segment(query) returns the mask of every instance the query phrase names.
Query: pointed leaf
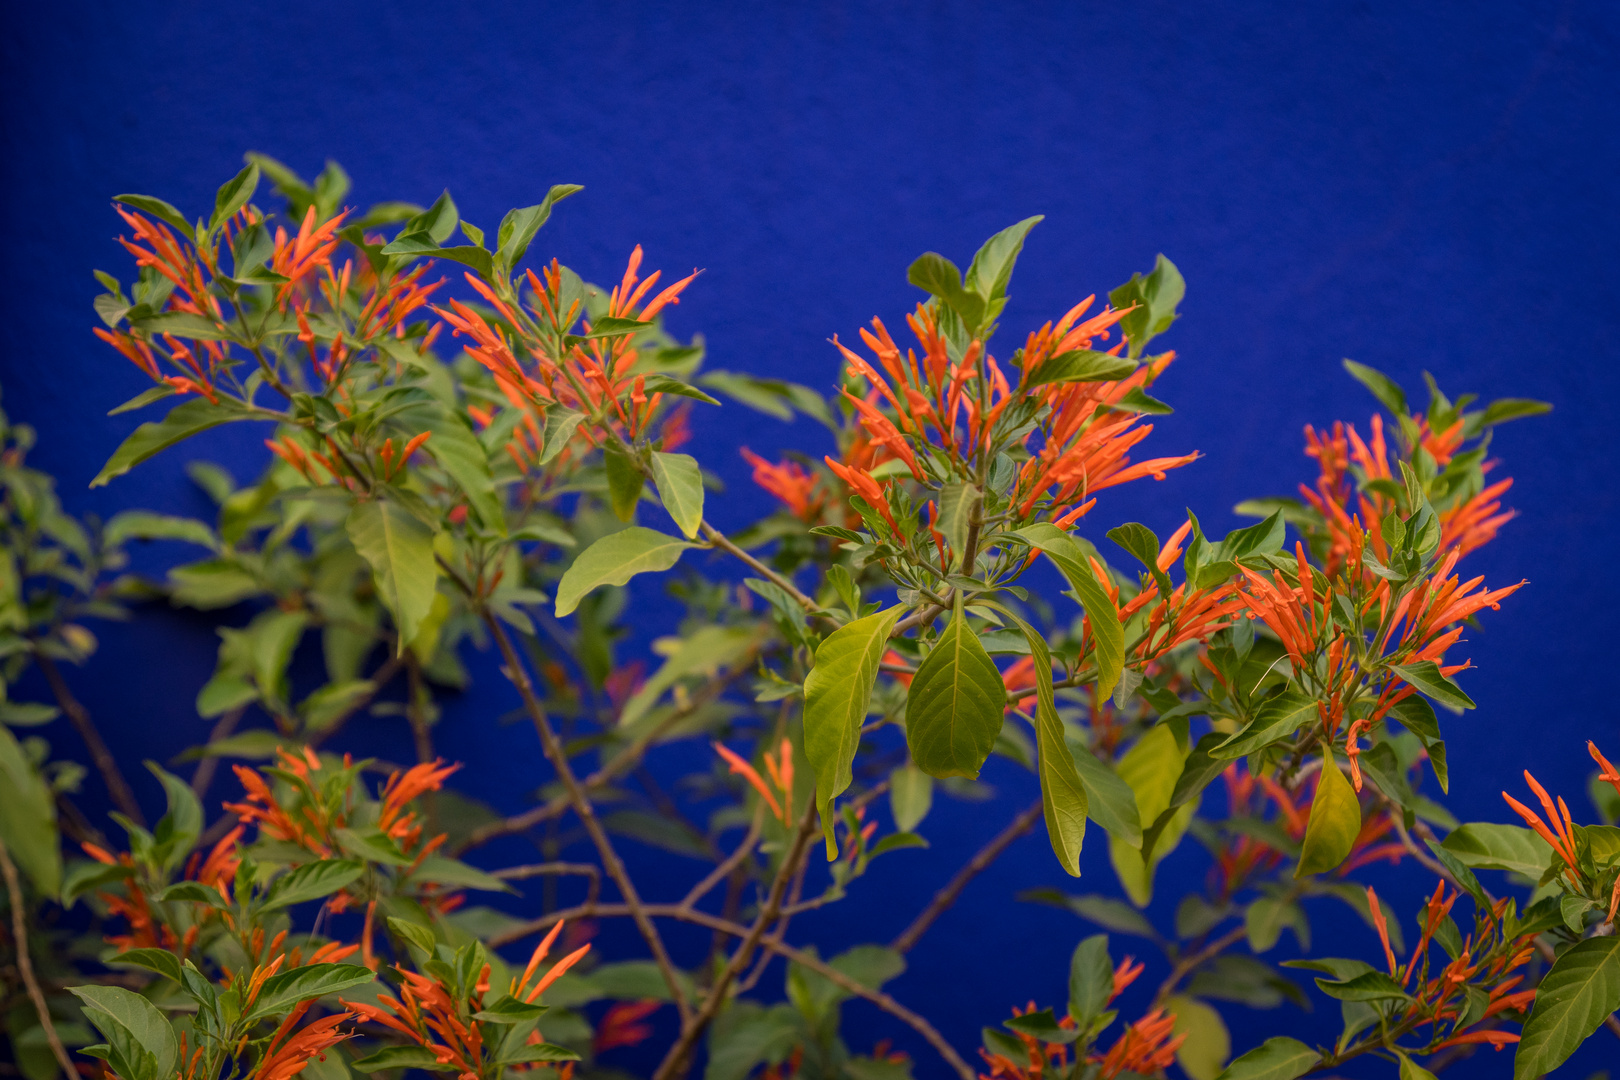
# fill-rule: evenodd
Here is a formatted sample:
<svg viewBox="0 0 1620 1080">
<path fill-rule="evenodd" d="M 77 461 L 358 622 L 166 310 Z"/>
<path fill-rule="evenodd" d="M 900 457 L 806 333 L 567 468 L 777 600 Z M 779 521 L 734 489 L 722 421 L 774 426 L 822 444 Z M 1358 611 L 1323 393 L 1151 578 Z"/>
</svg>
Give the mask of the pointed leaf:
<svg viewBox="0 0 1620 1080">
<path fill-rule="evenodd" d="M 227 422 L 249 419 L 247 415 L 209 402 L 201 397 L 188 400 L 178 405 L 161 421 L 142 424 L 121 444 L 91 483 L 91 487 L 102 486 L 165 449 L 201 432 Z"/>
<path fill-rule="evenodd" d="M 1350 853 L 1362 825 L 1359 802 L 1351 785 L 1330 755 L 1323 761 L 1320 778 L 1312 804 L 1299 863 L 1294 874 L 1296 878 L 1329 871 L 1339 866 Z"/>
<path fill-rule="evenodd" d="M 1404 666 L 1391 665 L 1390 670 L 1414 687 L 1431 698 L 1455 709 L 1474 709 L 1477 705 L 1450 678 L 1441 673 L 1436 663 L 1432 661 L 1421 661 Z"/>
<path fill-rule="evenodd" d="M 6 726 L 0 724 L 0 835 L 15 862 L 42 896 L 56 897 L 62 888 L 62 865 L 54 796 L 18 740 Z"/>
<path fill-rule="evenodd" d="M 663 505 L 687 539 L 695 538 L 703 520 L 704 498 L 703 478 L 698 462 L 690 455 L 659 452 L 652 452 L 650 464 L 653 478 Z"/>
<path fill-rule="evenodd" d="M 963 776 L 976 778 L 1002 727 L 1007 694 L 999 671 L 961 612 L 955 613 L 934 647 L 917 670 L 910 687 L 906 707 L 906 736 L 915 765 L 934 777 Z"/>
<path fill-rule="evenodd" d="M 1027 374 L 1022 386 L 1029 388 L 1055 383 L 1116 381 L 1132 374 L 1139 365 L 1135 360 L 1094 350 L 1069 350 L 1046 359 L 1031 373 Z"/>
<path fill-rule="evenodd" d="M 1005 296 L 1015 264 L 1029 231 L 1044 219 L 1044 215 L 1034 215 L 1000 231 L 984 243 L 974 257 L 965 276 L 964 287 L 975 292 L 991 303 Z"/>
<path fill-rule="evenodd" d="M 1525 1080 L 1555 1071 L 1620 1007 L 1620 937 L 1606 936 L 1582 940 L 1559 956 L 1540 983 L 1531 1014 L 1525 1022 L 1514 1062 L 1514 1080 Z"/>
<path fill-rule="evenodd" d="M 881 659 L 887 649 L 889 635 L 903 608 L 898 605 L 849 623 L 826 638 L 816 650 L 814 666 L 805 681 L 804 734 L 805 751 L 816 776 L 816 794 L 829 860 L 837 859 L 832 802 L 852 782 L 852 764 Z"/>
<path fill-rule="evenodd" d="M 549 218 L 553 208 L 558 202 L 583 189 L 581 185 L 569 184 L 552 185 L 541 204 L 510 211 L 503 220 L 497 233 L 497 246 L 501 260 L 507 268 L 515 267 L 523 258 L 534 236 Z"/>
<path fill-rule="evenodd" d="M 561 617 L 572 613 L 586 594 L 602 585 L 623 585 L 639 573 L 665 571 L 675 564 L 685 550 L 699 546 L 643 527 L 633 526 L 600 538 L 578 556 L 559 581 L 556 602 L 556 614 Z"/>
<path fill-rule="evenodd" d="M 1098 671 L 1097 696 L 1106 699 L 1112 692 L 1123 670 L 1124 636 L 1117 608 L 1096 576 L 1090 561 L 1077 543 L 1064 531 L 1049 523 L 1038 523 L 1017 531 L 1019 535 L 1048 556 L 1064 575 L 1086 612 L 1096 644 L 1095 659 Z"/>
<path fill-rule="evenodd" d="M 427 618 L 434 603 L 438 570 L 433 548 L 434 531 L 398 503 L 388 499 L 368 499 L 355 504 L 346 521 L 347 533 L 356 550 L 372 568 L 378 595 L 393 615 L 398 628 L 398 646 L 401 654 Z"/>
<path fill-rule="evenodd" d="M 107 1038 L 111 1052 L 109 1061 L 124 1080 L 165 1080 L 174 1075 L 178 1057 L 178 1042 L 171 1024 L 156 1007 L 143 996 L 127 989 L 115 986 L 88 985 L 68 988 L 84 1003 L 86 1018 Z"/>
<path fill-rule="evenodd" d="M 1317 717 L 1317 701 L 1291 690 L 1263 701 L 1249 724 L 1214 747 L 1210 756 L 1220 760 L 1233 760 L 1255 752 L 1290 736 Z"/>
<path fill-rule="evenodd" d="M 1295 1080 L 1315 1067 L 1322 1057 L 1319 1053 L 1303 1043 L 1290 1037 L 1280 1036 L 1269 1039 L 1260 1046 L 1236 1059 L 1220 1074 L 1217 1080 Z"/>
<path fill-rule="evenodd" d="M 258 995 L 244 1019 L 248 1021 L 283 1014 L 302 1002 L 371 983 L 376 976 L 367 967 L 351 964 L 317 963 L 282 972 L 265 980 Z"/>
<path fill-rule="evenodd" d="M 1089 809 L 1089 798 L 1066 739 L 1062 721 L 1056 711 L 1049 650 L 1044 639 L 1032 626 L 1003 609 L 1003 613 L 1023 632 L 1030 647 L 1037 687 L 1036 727 L 1038 762 L 1044 817 L 1053 850 L 1063 868 L 1072 876 L 1079 877 L 1079 861 Z"/>
<path fill-rule="evenodd" d="M 261 906 L 261 910 L 272 911 L 332 895 L 346 887 L 360 877 L 364 871 L 364 864 L 357 860 L 326 859 L 303 865 L 278 878 L 271 886 Z"/>
<path fill-rule="evenodd" d="M 1088 816 L 1115 839 L 1134 848 L 1140 848 L 1144 836 L 1136 796 L 1130 786 L 1107 764 L 1082 745 L 1071 743 L 1074 760 L 1089 795 Z"/>
<path fill-rule="evenodd" d="M 1396 382 L 1378 370 L 1345 358 L 1343 365 L 1346 371 L 1370 391 L 1376 399 L 1398 418 L 1407 416 L 1409 412 L 1407 401 L 1403 390 Z"/>
<path fill-rule="evenodd" d="M 251 160 L 234 178 L 220 187 L 216 195 L 216 206 L 210 221 L 210 230 L 215 228 L 235 214 L 250 200 L 256 191 L 260 178 L 260 166 Z"/>
</svg>

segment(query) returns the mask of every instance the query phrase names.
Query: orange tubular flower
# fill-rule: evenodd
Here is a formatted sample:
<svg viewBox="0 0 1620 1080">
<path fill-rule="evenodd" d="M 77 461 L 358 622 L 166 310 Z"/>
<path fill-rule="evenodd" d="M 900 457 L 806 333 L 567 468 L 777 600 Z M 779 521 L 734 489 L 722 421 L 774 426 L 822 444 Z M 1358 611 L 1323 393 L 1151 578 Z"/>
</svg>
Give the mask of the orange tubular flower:
<svg viewBox="0 0 1620 1080">
<path fill-rule="evenodd" d="M 1110 1080 L 1125 1071 L 1140 1074 L 1153 1074 L 1175 1063 L 1175 1053 L 1187 1036 L 1172 1036 L 1176 1020 L 1175 1016 L 1160 1009 L 1143 1017 L 1125 1031 L 1111 1049 L 1100 1059 L 1101 1067 L 1099 1074 L 1105 1080 Z"/>
<path fill-rule="evenodd" d="M 595 1054 L 618 1047 L 637 1045 L 653 1035 L 652 1026 L 640 1022 L 661 1007 L 662 1001 L 650 999 L 637 1002 L 623 1002 L 613 1005 L 598 1024 L 593 1043 Z"/>
<path fill-rule="evenodd" d="M 761 797 L 773 815 L 785 825 L 791 825 L 792 799 L 792 744 L 784 738 L 780 751 L 780 764 L 768 752 L 763 755 L 766 766 L 781 796 L 780 800 L 753 766 L 718 741 L 712 743 L 715 750 L 727 763 L 732 774 L 742 775 Z"/>
<path fill-rule="evenodd" d="M 900 530 L 891 513 L 885 493 L 884 488 L 868 471 L 854 467 L 847 467 L 826 455 L 824 460 L 833 472 L 842 480 L 887 522 L 891 530 L 897 534 Z"/>
<path fill-rule="evenodd" d="M 289 239 L 285 228 L 277 228 L 270 269 L 290 280 L 280 286 L 277 293 L 277 301 L 284 311 L 287 299 L 303 280 L 320 268 L 329 267 L 331 256 L 341 241 L 335 235 L 349 212 L 345 210 L 317 227 L 315 206 L 311 205 L 308 209 L 296 237 Z"/>
<path fill-rule="evenodd" d="M 1551 824 L 1551 829 L 1537 813 L 1504 792 L 1502 797 L 1528 825 L 1549 844 L 1565 863 L 1565 872 L 1574 876 L 1578 864 L 1573 826 L 1566 804 L 1561 797 L 1557 800 L 1556 809 L 1552 798 L 1527 770 L 1522 774 L 1537 796 Z"/>
<path fill-rule="evenodd" d="M 779 464 L 773 464 L 743 446 L 740 453 L 753 469 L 752 478 L 756 484 L 783 502 L 794 515 L 805 522 L 813 522 L 820 513 L 824 498 L 814 491 L 815 477 L 795 463 L 785 461 Z M 668 433 L 666 427 L 666 447 Z"/>
<path fill-rule="evenodd" d="M 251 1080 L 288 1080 L 302 1071 L 310 1061 L 318 1057 L 324 1060 L 324 1051 L 340 1042 L 353 1037 L 353 1032 L 339 1032 L 336 1027 L 356 1014 L 344 1012 L 320 1018 L 288 1039 L 289 1034 L 314 1002 L 303 1002 L 290 1012 L 271 1038 L 258 1067 L 251 1076 Z"/>
</svg>

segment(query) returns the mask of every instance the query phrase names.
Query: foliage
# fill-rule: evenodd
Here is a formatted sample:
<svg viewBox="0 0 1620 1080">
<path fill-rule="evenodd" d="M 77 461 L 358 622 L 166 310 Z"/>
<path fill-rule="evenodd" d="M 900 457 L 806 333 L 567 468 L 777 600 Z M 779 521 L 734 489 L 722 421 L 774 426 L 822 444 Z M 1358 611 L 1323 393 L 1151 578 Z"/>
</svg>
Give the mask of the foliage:
<svg viewBox="0 0 1620 1080">
<path fill-rule="evenodd" d="M 928 296 L 906 318 L 906 347 L 877 319 L 846 346 L 836 395 L 738 372 L 701 372 L 702 340 L 681 344 L 661 323 L 696 280 L 643 273 L 639 247 L 612 289 L 526 256 L 569 184 L 485 231 L 461 219 L 452 199 L 347 210 L 348 178 L 333 164 L 314 182 L 253 154 L 200 220 L 150 196 L 119 196 L 134 280 L 99 272 L 98 335 L 152 378 L 152 388 L 114 411 L 164 410 L 132 432 L 94 482 L 103 485 L 198 433 L 232 422 L 263 425 L 272 463 L 248 485 L 204 461 L 189 472 L 219 508 L 212 522 L 129 511 L 104 524 L 64 515 L 45 476 L 24 466 L 31 431 L 5 427 L 0 689 L 37 667 L 56 705 L 0 699 L 0 820 L 20 990 L 6 1002 L 14 1055 L 30 1080 L 53 1077 L 73 1046 L 124 1080 L 341 1078 L 350 1070 L 608 1076 L 614 1049 L 647 1041 L 676 1013 L 657 1076 L 904 1078 L 913 1063 L 884 1044 L 859 1055 L 840 1038 L 841 1004 L 860 997 L 921 1036 L 959 1076 L 976 1074 L 947 1037 L 884 990 L 945 906 L 1038 819 L 1063 870 L 1078 876 L 1088 820 L 1103 829 L 1125 902 L 1097 894 L 1027 894 L 1163 950 L 1170 969 L 1143 1013 L 1122 1019 L 1118 999 L 1146 968 L 1097 933 L 1074 949 L 1066 1008 L 1025 1008 L 981 1035 L 984 1076 L 1296 1078 L 1372 1054 L 1403 1078 L 1432 1075 L 1482 1046 L 1518 1045 L 1517 1076 L 1551 1072 L 1620 1006 L 1620 829 L 1581 824 L 1527 775 L 1542 812 L 1507 799 L 1527 826 L 1457 822 L 1424 788 L 1450 785 L 1440 712 L 1473 709 L 1454 650 L 1465 627 L 1524 584 L 1488 589 L 1456 568 L 1510 518 L 1487 456 L 1492 427 L 1546 406 L 1445 396 L 1432 379 L 1422 412 L 1382 373 L 1345 362 L 1389 414 L 1305 435 L 1317 476 L 1300 497 L 1243 503 L 1258 523 L 1215 538 L 1191 512 L 1163 540 L 1143 522 L 1087 529 L 1106 490 L 1194 464 L 1196 452 L 1134 460 L 1175 353 L 1147 350 L 1174 322 L 1186 286 L 1169 259 L 1043 324 L 999 360 L 989 348 L 1032 217 L 987 240 L 965 270 L 929 252 L 907 274 Z M 216 726 L 185 779 L 153 763 L 168 809 L 150 829 L 56 663 L 85 664 L 96 646 L 84 622 L 162 601 L 222 619 L 217 665 L 196 706 Z M 992 754 L 1030 771 L 1042 794 L 890 945 L 866 944 L 828 959 L 788 941 L 791 916 L 841 900 L 879 857 L 921 845 L 934 796 L 971 797 Z M 535 808 L 506 820 L 448 785 L 456 771 L 436 754 L 441 695 L 467 685 L 467 647 L 494 648 L 546 758 Z M 724 399 L 782 418 L 803 413 L 827 429 L 832 454 L 744 457 L 781 508 L 729 537 L 705 516 L 717 484 L 682 446 L 695 416 Z M 1344 1034 L 1328 1047 L 1279 1036 L 1234 1058 L 1221 1007 L 1308 1004 L 1307 990 L 1265 956 L 1291 933 L 1319 992 L 1342 1003 Z M 652 674 L 616 658 L 630 582 L 661 573 L 682 612 Z M 1421 905 L 1413 947 L 1358 870 L 1411 857 L 1442 879 Z M 28 731 L 70 718 L 118 808 L 116 843 L 74 806 L 86 773 Z M 1350 906 L 1383 945 L 1370 960 L 1315 955 L 1306 903 L 1320 898 Z M 403 718 L 416 764 L 395 766 L 333 750 L 349 717 L 366 709 Z M 1190 838 L 1211 854 L 1208 881 L 1181 890 L 1173 934 L 1145 917 L 1161 860 Z M 713 865 L 685 897 L 669 898 L 619 853 L 627 838 Z M 714 764 L 667 795 L 641 766 L 656 747 L 710 739 Z M 606 917 L 634 923 L 648 960 L 599 964 L 585 938 Z M 124 572 L 130 542 L 189 544 L 195 555 L 155 583 Z M 534 838 L 545 861 L 490 871 L 474 864 L 481 845 L 511 834 Z M 524 919 L 465 901 L 536 877 L 544 895 Z M 659 927 L 678 921 L 714 932 L 707 956 L 673 956 Z M 206 794 L 226 759 L 239 789 L 211 819 Z M 698 552 L 740 563 L 742 582 L 706 578 Z M 1522 897 L 1487 892 L 1475 871 L 1505 872 Z M 499 950 L 544 932 L 521 972 Z M 762 980 L 775 958 L 785 961 L 784 1002 Z M 293 660 L 306 641 L 322 656 L 317 678 Z M 1620 776 L 1593 745 L 1601 782 L 1620 792 Z M 1068 599 L 1050 604 L 1041 575 L 1055 571 Z M 65 907 L 89 929 L 56 930 Z"/>
</svg>

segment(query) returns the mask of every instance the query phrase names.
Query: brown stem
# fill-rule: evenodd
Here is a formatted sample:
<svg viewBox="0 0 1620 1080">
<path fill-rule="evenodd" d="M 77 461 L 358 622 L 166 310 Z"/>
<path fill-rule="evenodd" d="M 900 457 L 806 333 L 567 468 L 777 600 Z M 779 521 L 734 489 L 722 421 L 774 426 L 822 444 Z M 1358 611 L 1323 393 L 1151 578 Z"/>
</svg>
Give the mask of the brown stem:
<svg viewBox="0 0 1620 1080">
<path fill-rule="evenodd" d="M 813 799 L 806 807 L 790 849 L 779 869 L 766 902 L 724 969 L 716 979 L 697 1015 L 683 1022 L 681 1033 L 653 1075 L 653 1080 L 674 1080 L 688 1071 L 693 1046 L 728 999 L 727 991 L 731 983 L 746 967 L 761 939 L 780 913 L 787 888 L 816 828 L 817 815 Z"/>
<path fill-rule="evenodd" d="M 1245 936 L 1247 928 L 1239 926 L 1211 942 L 1201 949 L 1177 962 L 1170 973 L 1158 988 L 1154 999 L 1155 1005 L 1162 1003 L 1171 993 L 1182 978 L 1194 970 L 1205 961 L 1219 954 Z"/>
<path fill-rule="evenodd" d="M 143 826 L 146 822 L 129 786 L 86 709 L 72 694 L 54 660 L 42 651 L 35 651 L 35 658 L 51 689 L 59 706 L 68 717 L 82 738 L 114 802 L 129 819 Z"/>
<path fill-rule="evenodd" d="M 798 603 L 812 613 L 821 611 L 820 605 L 796 587 L 793 582 L 754 557 L 706 522 L 701 522 L 700 527 L 703 536 L 713 546 L 725 551 L 743 562 L 756 572 L 783 589 Z"/>
<path fill-rule="evenodd" d="M 1028 831 L 1042 814 L 1042 803 L 1038 800 L 1022 812 L 1005 828 L 970 859 L 901 934 L 895 938 L 889 947 L 902 954 L 910 950 L 943 912 L 953 904 L 972 879 L 982 872 L 1016 840 Z"/>
<path fill-rule="evenodd" d="M 371 690 L 354 700 L 347 708 L 318 731 L 307 737 L 305 741 L 309 747 L 316 748 L 339 731 L 345 722 L 357 712 L 371 702 L 377 693 L 387 685 L 404 664 L 403 658 L 393 655 L 377 669 L 368 679 L 373 685 Z"/>
<path fill-rule="evenodd" d="M 493 876 L 505 880 L 520 880 L 540 876 L 583 876 L 589 879 L 586 903 L 595 903 L 599 897 L 601 876 L 599 869 L 593 864 L 550 862 L 508 868 L 492 872 Z"/>
<path fill-rule="evenodd" d="M 205 797 L 219 763 L 218 755 L 205 755 L 199 762 L 190 785 L 193 792 L 200 799 Z M 239 707 L 227 711 L 219 719 L 210 733 L 207 745 L 210 747 L 231 735 L 245 711 L 245 707 Z"/>
<path fill-rule="evenodd" d="M 730 876 L 752 852 L 760 836 L 763 816 L 763 803 L 756 810 L 750 829 L 742 843 L 706 877 L 692 888 L 681 902 L 681 906 L 691 908 L 716 885 Z"/>
<path fill-rule="evenodd" d="M 0 838 L 0 870 L 4 876 L 11 909 L 13 933 L 19 971 L 51 1049 L 67 1080 L 77 1077 L 78 1073 L 52 1022 L 47 1001 L 34 972 L 27 944 L 27 930 L 22 892 L 17 871 L 10 857 L 4 841 Z"/>
<path fill-rule="evenodd" d="M 563 783 L 570 801 L 596 848 L 607 872 L 619 889 L 670 991 L 684 1026 L 691 1019 L 691 1007 L 658 932 L 645 912 L 634 884 L 595 813 L 591 800 L 573 771 L 565 749 L 550 724 L 544 709 L 535 695 L 528 675 L 503 625 L 486 611 L 484 620 L 502 655 L 506 676 L 518 690 L 542 743 L 544 751 Z"/>
<path fill-rule="evenodd" d="M 963 1080 L 976 1080 L 975 1073 L 931 1024 L 887 994 L 867 987 L 834 968 L 814 955 L 765 937 L 758 943 L 764 948 L 826 978 L 847 992 L 870 1002 L 908 1025 L 925 1039 Z M 625 904 L 599 904 L 582 906 L 549 915 L 491 937 L 488 943 L 493 947 L 512 942 L 567 919 L 629 916 L 631 912 Z M 748 928 L 697 910 L 682 910 L 678 904 L 644 905 L 642 910 L 649 915 L 691 923 L 740 937 L 748 934 Z"/>
</svg>

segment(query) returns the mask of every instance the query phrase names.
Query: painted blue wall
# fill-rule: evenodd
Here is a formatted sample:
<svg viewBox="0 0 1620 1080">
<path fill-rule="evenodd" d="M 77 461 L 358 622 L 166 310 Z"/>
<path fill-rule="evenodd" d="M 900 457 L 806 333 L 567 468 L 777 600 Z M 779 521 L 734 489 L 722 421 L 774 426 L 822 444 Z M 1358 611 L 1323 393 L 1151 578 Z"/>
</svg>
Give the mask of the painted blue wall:
<svg viewBox="0 0 1620 1080">
<path fill-rule="evenodd" d="M 7 412 L 44 433 L 34 462 L 59 474 L 69 508 L 106 514 L 128 506 L 203 513 L 174 453 L 95 493 L 84 485 L 134 422 L 104 412 L 145 385 L 141 375 L 90 337 L 91 266 L 127 273 L 108 196 L 136 190 L 199 209 L 251 147 L 312 173 L 333 156 L 356 178 L 354 200 L 431 199 L 448 184 L 468 219 L 488 225 L 560 180 L 587 186 L 548 225 L 536 249 L 606 280 L 638 241 L 655 267 L 707 269 L 670 322 L 707 335 L 712 365 L 827 384 L 836 372 L 828 339 L 880 314 L 894 322 L 915 299 L 903 267 L 929 247 L 963 260 L 990 231 L 1034 212 L 1047 214 L 1018 270 L 1004 324 L 1014 333 L 1170 254 L 1190 283 L 1183 318 L 1167 340 L 1183 357 L 1160 387 L 1180 410 L 1158 426 L 1156 452 L 1205 451 L 1196 467 L 1106 497 L 1089 521 L 1096 531 L 1135 518 L 1168 532 L 1186 504 L 1224 528 L 1239 497 L 1288 491 L 1311 474 L 1300 450 L 1302 424 L 1367 419 L 1372 402 L 1337 370 L 1344 355 L 1381 367 L 1415 390 L 1426 368 L 1449 390 L 1547 398 L 1557 413 L 1504 428 L 1495 444 L 1522 517 L 1470 562 L 1492 584 L 1533 580 L 1459 650 L 1479 666 L 1465 681 L 1481 708 L 1449 724 L 1458 812 L 1500 820 L 1522 764 L 1584 806 L 1586 736 L 1620 746 L 1604 672 L 1612 670 L 1615 374 L 1620 335 L 1620 214 L 1610 194 L 1620 165 L 1619 9 L 1606 3 L 1039 4 L 323 4 L 53 3 L 10 6 L 0 41 L 4 188 L 0 372 Z M 1068 915 L 1010 903 L 1018 888 L 1066 884 L 1037 833 L 943 918 L 894 990 L 966 1049 L 1014 1003 L 1060 1001 L 1068 950 L 1089 929 Z M 121 757 L 163 756 L 203 736 L 190 702 L 212 663 L 213 627 L 205 620 L 159 612 L 130 627 L 102 627 L 103 651 L 75 683 Z M 880 862 L 857 900 L 794 928 L 830 941 L 882 940 L 1031 794 L 1026 779 L 991 770 L 1008 795 L 994 815 L 962 805 L 937 810 L 935 848 Z M 484 659 L 478 688 L 449 707 L 444 740 L 470 761 L 466 785 L 507 792 L 511 810 L 547 773 L 525 728 L 495 723 L 511 702 Z M 735 525 L 766 508 L 732 448 L 819 447 L 819 434 L 730 408 L 700 417 L 695 451 L 734 485 L 716 516 Z M 1240 1049 L 1277 1029 L 1329 1039 L 1337 1013 L 1227 1011 Z M 213 435 L 202 449 L 251 474 L 264 452 L 247 431 Z M 1359 923 L 1322 908 L 1316 938 L 1372 955 L 1376 941 Z M 895 1025 L 851 1005 L 850 1038 L 862 1050 Z M 1160 870 L 1165 894 L 1204 865 L 1185 849 Z M 1509 1055 L 1486 1055 L 1461 1067 L 1470 1076 L 1508 1076 Z M 1086 855 L 1086 889 L 1109 888 L 1103 844 Z M 1396 873 L 1386 884 L 1409 912 L 1423 877 Z M 380 720 L 359 734 L 407 755 L 399 733 Z M 938 1074 L 928 1049 L 902 1035 L 926 1075 Z M 1577 1060 L 1592 1069 L 1614 1052 L 1601 1040 Z M 603 949 L 624 955 L 635 945 L 609 927 Z M 690 867 L 647 855 L 674 876 Z"/>
</svg>

